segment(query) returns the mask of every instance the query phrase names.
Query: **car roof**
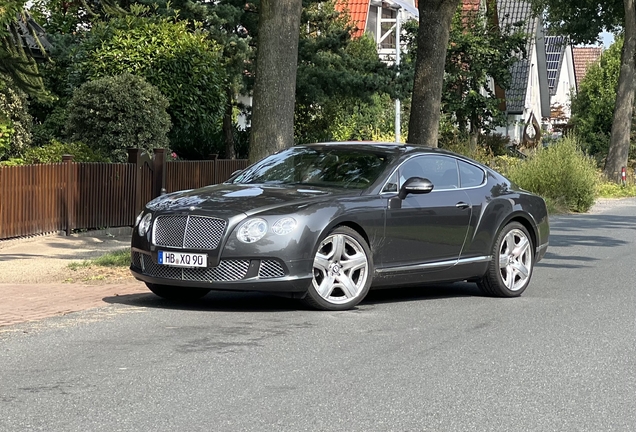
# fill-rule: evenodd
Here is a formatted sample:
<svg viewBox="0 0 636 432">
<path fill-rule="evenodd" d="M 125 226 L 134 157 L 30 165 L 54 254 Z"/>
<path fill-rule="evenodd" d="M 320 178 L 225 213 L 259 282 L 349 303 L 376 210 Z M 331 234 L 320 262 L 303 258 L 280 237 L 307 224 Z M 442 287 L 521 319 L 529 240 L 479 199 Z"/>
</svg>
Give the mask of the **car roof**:
<svg viewBox="0 0 636 432">
<path fill-rule="evenodd" d="M 443 149 L 424 146 L 391 142 L 359 141 L 344 141 L 340 142 L 330 142 L 307 144 L 298 147 L 323 148 L 341 148 L 364 151 L 370 151 L 388 154 L 400 155 L 416 153 L 423 154 L 429 153 L 436 154 L 445 154 L 455 156 L 461 156 L 457 154 Z"/>
</svg>

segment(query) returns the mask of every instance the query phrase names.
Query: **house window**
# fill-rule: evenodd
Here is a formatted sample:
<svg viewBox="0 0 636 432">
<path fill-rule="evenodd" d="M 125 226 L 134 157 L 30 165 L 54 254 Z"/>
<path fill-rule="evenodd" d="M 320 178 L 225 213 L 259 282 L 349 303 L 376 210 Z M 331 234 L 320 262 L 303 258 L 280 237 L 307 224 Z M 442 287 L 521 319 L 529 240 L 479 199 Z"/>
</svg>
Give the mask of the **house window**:
<svg viewBox="0 0 636 432">
<path fill-rule="evenodd" d="M 383 49 L 395 49 L 396 44 L 395 31 L 394 27 L 396 22 L 397 16 L 397 11 L 393 9 L 387 8 L 381 8 L 381 34 L 384 39 L 381 41 L 380 46 Z"/>
<path fill-rule="evenodd" d="M 377 35 L 378 31 L 378 7 L 374 6 L 370 6 L 367 25 L 367 32 L 372 36 L 373 40 L 377 43 L 378 37 Z"/>
</svg>

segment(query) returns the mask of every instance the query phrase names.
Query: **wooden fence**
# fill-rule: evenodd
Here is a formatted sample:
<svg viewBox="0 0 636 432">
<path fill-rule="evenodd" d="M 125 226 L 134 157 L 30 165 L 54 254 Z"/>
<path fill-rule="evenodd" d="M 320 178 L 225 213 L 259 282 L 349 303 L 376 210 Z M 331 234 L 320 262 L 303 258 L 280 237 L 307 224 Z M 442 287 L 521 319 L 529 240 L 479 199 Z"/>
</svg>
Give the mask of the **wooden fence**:
<svg viewBox="0 0 636 432">
<path fill-rule="evenodd" d="M 164 150 L 156 150 L 152 158 L 133 149 L 129 154 L 129 163 L 73 163 L 71 157 L 65 157 L 63 163 L 32 165 L 0 168 L 0 239 L 4 239 L 53 232 L 63 230 L 69 234 L 74 230 L 132 226 L 138 213 L 146 202 L 164 192 L 196 188 L 225 181 L 235 171 L 247 167 L 247 160 L 182 161 L 166 162 Z"/>
</svg>

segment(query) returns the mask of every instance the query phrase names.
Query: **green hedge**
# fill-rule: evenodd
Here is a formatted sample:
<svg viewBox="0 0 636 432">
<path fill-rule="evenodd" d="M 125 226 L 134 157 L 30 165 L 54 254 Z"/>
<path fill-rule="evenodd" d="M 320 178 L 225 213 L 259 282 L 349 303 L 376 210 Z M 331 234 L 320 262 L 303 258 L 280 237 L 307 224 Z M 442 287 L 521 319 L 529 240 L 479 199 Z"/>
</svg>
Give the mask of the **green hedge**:
<svg viewBox="0 0 636 432">
<path fill-rule="evenodd" d="M 93 150 L 83 143 L 65 143 L 54 140 L 49 144 L 41 147 L 34 147 L 26 149 L 21 157 L 17 158 L 12 158 L 6 161 L 0 163 L 0 165 L 7 166 L 12 166 L 42 163 L 58 163 L 62 161 L 62 155 L 69 154 L 74 156 L 73 162 L 111 162 L 106 156 Z"/>
</svg>

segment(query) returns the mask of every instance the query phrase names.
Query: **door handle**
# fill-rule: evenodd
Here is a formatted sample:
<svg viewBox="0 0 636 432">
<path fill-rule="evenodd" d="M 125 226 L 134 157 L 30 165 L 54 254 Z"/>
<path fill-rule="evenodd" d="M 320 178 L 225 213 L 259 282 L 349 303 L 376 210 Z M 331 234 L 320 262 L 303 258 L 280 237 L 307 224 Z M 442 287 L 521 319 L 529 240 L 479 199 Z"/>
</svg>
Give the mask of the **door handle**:
<svg viewBox="0 0 636 432">
<path fill-rule="evenodd" d="M 471 205 L 464 202 L 460 202 L 456 204 L 456 208 L 461 209 L 466 209 L 471 207 Z"/>
</svg>

